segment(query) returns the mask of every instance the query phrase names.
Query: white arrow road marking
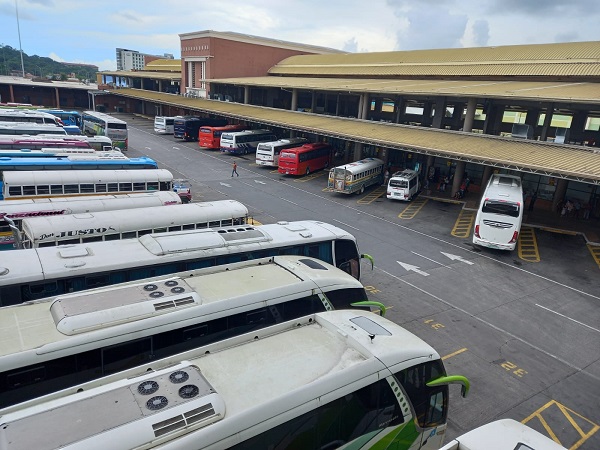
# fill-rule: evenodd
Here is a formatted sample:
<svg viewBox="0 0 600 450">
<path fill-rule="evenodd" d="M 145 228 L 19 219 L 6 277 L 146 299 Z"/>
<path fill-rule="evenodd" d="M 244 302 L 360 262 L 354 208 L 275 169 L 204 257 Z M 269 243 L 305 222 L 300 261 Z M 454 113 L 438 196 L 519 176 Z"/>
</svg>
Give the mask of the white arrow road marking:
<svg viewBox="0 0 600 450">
<path fill-rule="evenodd" d="M 474 263 L 468 260 L 466 260 L 461 257 L 457 255 L 454 255 L 449 253 L 441 252 L 443 255 L 454 261 L 455 260 L 465 263 L 469 265 L 473 265 Z"/>
<path fill-rule="evenodd" d="M 230 188 L 228 187 L 231 187 L 231 185 L 223 182 L 220 182 L 220 185 Z"/>
<path fill-rule="evenodd" d="M 409 271 L 413 271 L 423 276 L 429 276 L 429 274 L 428 273 L 421 270 L 416 266 L 405 263 L 403 263 L 399 261 L 397 261 L 398 264 L 402 266 L 405 270 Z"/>
<path fill-rule="evenodd" d="M 254 180 L 256 184 L 257 183 L 261 184 L 266 185 L 266 183 L 262 181 L 257 180 Z"/>
<path fill-rule="evenodd" d="M 175 147 L 171 147 L 176 150 L 181 150 L 179 149 L 181 148 L 177 147 L 173 146 Z"/>
</svg>

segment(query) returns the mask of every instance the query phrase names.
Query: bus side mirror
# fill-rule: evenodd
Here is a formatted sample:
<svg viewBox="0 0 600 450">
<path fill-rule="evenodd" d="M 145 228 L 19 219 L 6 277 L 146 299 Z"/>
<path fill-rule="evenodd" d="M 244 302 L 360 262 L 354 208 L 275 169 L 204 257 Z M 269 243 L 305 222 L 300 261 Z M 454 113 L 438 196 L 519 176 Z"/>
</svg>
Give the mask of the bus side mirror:
<svg viewBox="0 0 600 450">
<path fill-rule="evenodd" d="M 371 267 L 373 271 L 374 268 L 374 259 L 371 255 L 365 254 L 361 254 L 360 257 L 369 260 L 371 263 Z"/>
<path fill-rule="evenodd" d="M 470 387 L 470 383 L 466 377 L 459 375 L 449 375 L 451 376 L 446 376 L 435 379 L 426 383 L 427 387 L 432 387 L 447 384 L 461 384 L 461 396 L 465 398 L 468 394 Z"/>
</svg>

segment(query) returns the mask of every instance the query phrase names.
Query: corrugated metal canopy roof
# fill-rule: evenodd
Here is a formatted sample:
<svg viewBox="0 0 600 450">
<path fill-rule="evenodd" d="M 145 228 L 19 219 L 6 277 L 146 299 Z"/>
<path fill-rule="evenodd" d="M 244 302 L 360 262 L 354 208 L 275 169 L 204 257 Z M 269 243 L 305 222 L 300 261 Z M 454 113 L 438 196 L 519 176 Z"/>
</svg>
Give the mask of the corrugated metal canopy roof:
<svg viewBox="0 0 600 450">
<path fill-rule="evenodd" d="M 211 80 L 212 84 L 225 84 L 261 87 L 270 87 L 290 89 L 295 88 L 301 89 L 359 93 L 365 92 L 392 95 L 441 95 L 451 97 L 466 97 L 528 100 L 558 102 L 568 102 L 600 105 L 600 83 L 584 82 L 565 82 L 504 81 L 448 80 L 391 79 L 343 78 L 267 77 L 266 77 L 248 77 Z"/>
<path fill-rule="evenodd" d="M 595 153 L 583 147 L 504 138 L 493 136 L 433 129 L 305 113 L 226 102 L 182 97 L 177 95 L 133 89 L 119 89 L 115 94 L 173 105 L 242 120 L 255 122 L 265 125 L 281 127 L 326 136 L 337 137 L 384 147 L 399 149 L 495 166 L 600 184 L 600 153 Z"/>
<path fill-rule="evenodd" d="M 504 77 L 509 76 L 532 77 L 593 77 L 597 79 L 600 75 L 600 41 L 566 43 L 448 49 L 321 55 L 300 55 L 287 58 L 270 69 L 270 75 L 297 76 L 336 76 L 340 77 L 355 76 L 385 77 L 396 76 L 438 77 L 447 76 L 480 77 Z"/>
<path fill-rule="evenodd" d="M 109 75 L 125 77 L 142 78 L 149 79 L 181 81 L 181 72 L 162 72 L 140 71 L 103 71 L 98 74 L 105 75 Z"/>
<path fill-rule="evenodd" d="M 159 59 L 150 62 L 144 66 L 144 71 L 174 72 L 181 72 L 181 59 Z"/>
</svg>

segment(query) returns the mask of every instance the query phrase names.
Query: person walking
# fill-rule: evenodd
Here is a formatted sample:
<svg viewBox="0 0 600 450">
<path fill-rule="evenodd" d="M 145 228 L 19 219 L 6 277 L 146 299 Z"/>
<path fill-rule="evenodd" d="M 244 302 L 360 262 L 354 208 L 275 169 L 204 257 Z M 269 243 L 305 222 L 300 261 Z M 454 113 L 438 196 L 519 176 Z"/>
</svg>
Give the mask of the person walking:
<svg viewBox="0 0 600 450">
<path fill-rule="evenodd" d="M 231 177 L 235 176 L 234 175 L 234 174 L 238 176 L 239 178 L 239 175 L 237 171 L 237 164 L 234 160 L 232 168 L 232 172 Z"/>
</svg>

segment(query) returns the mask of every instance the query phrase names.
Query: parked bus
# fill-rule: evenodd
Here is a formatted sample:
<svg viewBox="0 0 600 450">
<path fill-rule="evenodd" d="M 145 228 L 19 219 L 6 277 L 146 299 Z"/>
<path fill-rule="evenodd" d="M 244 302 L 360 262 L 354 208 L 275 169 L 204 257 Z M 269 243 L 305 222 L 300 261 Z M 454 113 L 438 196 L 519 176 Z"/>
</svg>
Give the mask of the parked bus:
<svg viewBox="0 0 600 450">
<path fill-rule="evenodd" d="M 511 419 L 502 419 L 484 425 L 474 429 L 454 439 L 439 449 L 442 450 L 549 450 L 567 450 L 566 448 L 539 432 L 531 428 L 524 424 Z"/>
<path fill-rule="evenodd" d="M 314 257 L 333 265 L 360 280 L 360 260 L 362 256 L 373 264 L 372 257 L 359 254 L 355 237 L 343 230 L 329 224 L 313 221 L 299 221 L 255 226 L 249 225 L 145 235 L 139 238 L 108 242 L 95 242 L 65 246 L 27 249 L 12 252 L 11 258 L 2 261 L 2 270 L 0 277 L 0 306 L 15 304 L 47 297 L 156 276 L 278 255 L 294 255 Z"/>
<path fill-rule="evenodd" d="M 438 352 L 414 334 L 384 317 L 366 311 L 336 310 L 313 314 L 149 362 L 142 359 L 152 351 L 139 344 L 141 357 L 131 348 L 123 350 L 138 360 L 139 366 L 4 410 L 0 438 L 18 448 L 102 449 L 109 442 L 120 449 L 147 448 L 182 450 L 329 449 L 341 448 L 352 449 L 438 450 L 446 436 L 450 404 L 449 384 L 460 384 L 462 397 L 468 396 L 469 382 L 465 376 L 448 375 Z M 44 433 L 30 432 L 39 428 L 44 425 Z"/>
<path fill-rule="evenodd" d="M 16 200 L 0 201 L 0 250 L 14 249 L 15 237 L 13 231 L 18 231 L 19 237 L 22 230 L 22 220 L 26 218 L 43 217 L 71 214 L 151 207 L 157 206 L 181 204 L 181 199 L 177 193 L 170 191 L 159 191 L 146 193 L 111 195 L 104 195 L 80 197 L 66 197 L 40 198 L 24 200 Z M 11 220 L 18 230 L 13 230 L 7 219 Z"/>
<path fill-rule="evenodd" d="M 78 155 L 82 154 L 95 155 L 96 151 L 92 148 L 64 147 L 66 148 L 55 147 L 53 148 L 44 148 L 37 150 L 24 149 L 16 150 L 8 150 L 0 149 L 0 158 L 8 157 L 11 158 L 55 158 L 59 156 Z"/>
<path fill-rule="evenodd" d="M 411 169 L 405 169 L 405 170 L 393 173 L 389 180 L 387 188 L 387 199 L 411 201 L 420 189 L 420 184 L 418 174 L 419 173 Z"/>
<path fill-rule="evenodd" d="M 291 148 L 281 151 L 278 168 L 278 173 L 293 175 L 307 175 L 312 172 L 328 167 L 332 156 L 333 149 L 329 144 L 321 143 L 310 143 L 297 147 Z"/>
<path fill-rule="evenodd" d="M 68 135 L 83 136 L 83 134 L 80 128 L 74 125 L 64 125 L 63 127 L 66 132 Z"/>
<path fill-rule="evenodd" d="M 4 136 L 0 135 L 0 150 L 38 150 L 56 147 L 66 148 L 67 147 L 93 149 L 100 151 L 113 150 L 112 142 L 108 137 L 100 136 L 88 137 L 84 136 L 68 135 L 47 135 L 25 136 Z"/>
<path fill-rule="evenodd" d="M 220 141 L 220 151 L 232 154 L 246 154 L 255 152 L 257 146 L 260 142 L 264 142 L 277 140 L 276 135 L 272 131 L 264 129 L 258 129 L 254 130 L 248 130 L 233 132 L 223 132 Z"/>
<path fill-rule="evenodd" d="M 174 123 L 175 117 L 160 116 L 156 116 L 154 120 L 154 132 L 160 134 L 174 134 Z"/>
<path fill-rule="evenodd" d="M 0 176 L 4 171 L 67 170 L 100 170 L 149 169 L 158 168 L 157 162 L 148 157 L 144 156 L 133 158 L 129 158 L 125 156 L 119 151 L 105 151 L 107 152 L 77 153 L 62 155 L 52 155 L 40 157 L 14 157 L 4 156 L 0 157 Z"/>
<path fill-rule="evenodd" d="M 159 191 L 171 191 L 173 187 L 173 175 L 166 169 L 138 169 L 136 170 L 80 170 L 20 171 L 3 173 L 2 200 L 18 200 L 38 198 L 65 197 L 72 197 L 110 194 L 112 195 Z"/>
<path fill-rule="evenodd" d="M 80 130 L 83 128 L 82 113 L 79 111 L 73 110 L 51 109 L 39 109 L 36 111 L 44 112 L 50 114 L 59 118 L 65 126 L 77 126 Z"/>
<path fill-rule="evenodd" d="M 328 189 L 333 192 L 339 193 L 350 194 L 355 193 L 359 194 L 363 193 L 366 187 L 375 184 L 382 185 L 383 181 L 384 164 L 382 160 L 375 158 L 366 158 L 361 160 L 332 168 L 329 173 L 328 184 Z"/>
<path fill-rule="evenodd" d="M 31 399 L 139 365 L 140 361 L 149 362 L 217 341 L 317 312 L 341 308 L 381 306 L 376 302 L 369 302 L 365 290 L 360 282 L 341 270 L 316 259 L 298 256 L 277 256 L 153 278 L 65 295 L 0 309 L 0 320 L 14 336 L 26 333 L 32 337 L 26 343 L 10 339 L 0 351 L 0 408 Z M 34 316 L 36 320 L 32 323 L 27 319 Z M 42 371 L 46 376 L 36 377 Z"/>
<path fill-rule="evenodd" d="M 247 128 L 243 125 L 224 125 L 222 126 L 204 126 L 199 129 L 199 135 L 198 139 L 199 147 L 212 150 L 220 149 L 220 142 L 221 136 L 224 132 L 241 131 Z"/>
<path fill-rule="evenodd" d="M 46 112 L 40 110 L 8 109 L 0 109 L 0 123 L 9 123 L 13 122 L 47 124 L 62 127 L 64 124 L 60 118 Z"/>
<path fill-rule="evenodd" d="M 473 244 L 496 249 L 512 251 L 516 245 L 522 224 L 524 200 L 521 179 L 516 176 L 504 174 L 493 174 L 490 178 L 481 200 L 476 217 L 474 227 Z"/>
<path fill-rule="evenodd" d="M 127 150 L 128 144 L 128 136 L 127 123 L 110 115 L 104 113 L 92 111 L 84 111 L 82 116 L 83 124 L 83 133 L 94 136 L 105 136 L 111 139 L 113 145 L 121 150 Z"/>
<path fill-rule="evenodd" d="M 31 122 L 0 122 L 0 136 L 21 136 L 50 135 L 62 135 L 66 136 L 67 134 L 63 127 L 50 124 L 42 124 Z"/>
<path fill-rule="evenodd" d="M 175 119 L 174 124 L 174 137 L 182 139 L 186 141 L 197 141 L 199 137 L 199 129 L 204 126 L 222 126 L 227 125 L 227 119 L 208 117 L 210 118 L 190 116 L 180 116 Z"/>
<path fill-rule="evenodd" d="M 293 148 L 308 143 L 308 140 L 304 138 L 290 138 L 286 139 L 282 139 L 275 141 L 258 143 L 256 153 L 256 164 L 262 166 L 275 167 L 279 167 L 279 157 L 281 151 L 289 148 Z"/>
<path fill-rule="evenodd" d="M 126 210 L 113 210 L 66 215 L 26 218 L 22 219 L 22 248 L 31 248 L 137 238 L 147 234 L 220 227 L 246 224 L 248 217 L 248 209 L 241 203 L 234 200 L 213 201 L 176 205 L 164 211 L 162 206 L 157 206 Z"/>
</svg>

